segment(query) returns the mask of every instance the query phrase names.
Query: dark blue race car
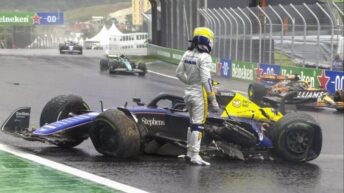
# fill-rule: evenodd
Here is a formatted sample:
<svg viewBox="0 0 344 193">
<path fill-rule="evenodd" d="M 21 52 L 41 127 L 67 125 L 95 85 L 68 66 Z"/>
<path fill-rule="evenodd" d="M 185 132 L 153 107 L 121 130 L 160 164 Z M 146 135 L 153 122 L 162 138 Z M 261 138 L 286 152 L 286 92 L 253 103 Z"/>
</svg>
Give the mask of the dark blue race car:
<svg viewBox="0 0 344 193">
<path fill-rule="evenodd" d="M 81 97 L 73 95 L 60 95 L 50 100 L 43 108 L 40 119 L 40 127 L 36 129 L 30 129 L 29 125 L 30 113 L 30 107 L 23 107 L 16 110 L 5 122 L 1 127 L 1 131 L 28 140 L 53 144 L 65 148 L 71 148 L 78 145 L 90 137 L 97 151 L 106 156 L 125 158 L 135 157 L 143 153 L 174 156 L 186 153 L 186 132 L 189 125 L 189 116 L 182 97 L 162 93 L 147 104 L 142 103 L 140 99 L 134 99 L 136 105 L 131 107 L 127 105 L 98 112 L 91 111 Z M 261 108 L 239 93 L 228 91 L 217 91 L 217 98 L 223 110 L 221 113 L 210 113 L 207 119 L 202 143 L 201 154 L 209 156 L 219 156 L 244 160 L 257 156 L 271 159 L 278 158 L 295 162 L 304 162 L 312 160 L 319 156 L 322 145 L 322 137 L 321 128 L 312 117 L 307 114 L 296 112 L 285 115 L 272 108 Z"/>
</svg>

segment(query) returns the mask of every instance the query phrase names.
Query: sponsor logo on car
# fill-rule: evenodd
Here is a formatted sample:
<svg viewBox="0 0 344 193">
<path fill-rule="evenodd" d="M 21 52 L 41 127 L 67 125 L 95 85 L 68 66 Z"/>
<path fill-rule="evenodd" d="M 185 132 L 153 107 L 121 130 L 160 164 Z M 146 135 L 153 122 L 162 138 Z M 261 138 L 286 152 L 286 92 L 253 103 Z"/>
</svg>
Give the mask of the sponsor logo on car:
<svg viewBox="0 0 344 193">
<path fill-rule="evenodd" d="M 326 92 L 322 91 L 301 91 L 299 92 L 298 93 L 297 98 L 319 98 L 323 96 L 324 95 L 326 95 Z"/>
<path fill-rule="evenodd" d="M 24 112 L 16 112 L 16 117 L 21 117 L 30 116 L 30 113 Z"/>
<path fill-rule="evenodd" d="M 233 104 L 232 102 L 233 107 L 239 108 L 241 105 L 241 101 L 239 100 L 233 100 Z"/>
<path fill-rule="evenodd" d="M 154 126 L 165 126 L 165 122 L 162 120 L 155 119 L 154 117 L 151 119 L 147 119 L 149 118 L 142 117 L 141 120 L 145 125 Z"/>
</svg>

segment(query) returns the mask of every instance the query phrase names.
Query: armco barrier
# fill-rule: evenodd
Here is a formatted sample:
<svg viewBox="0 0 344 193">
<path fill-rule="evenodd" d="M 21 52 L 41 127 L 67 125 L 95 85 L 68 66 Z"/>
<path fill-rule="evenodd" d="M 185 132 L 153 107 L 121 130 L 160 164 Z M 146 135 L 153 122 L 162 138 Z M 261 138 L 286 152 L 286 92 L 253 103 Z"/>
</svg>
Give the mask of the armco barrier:
<svg viewBox="0 0 344 193">
<path fill-rule="evenodd" d="M 321 76 L 316 77 L 318 78 L 319 84 L 323 85 L 326 90 L 331 94 L 334 94 L 335 92 L 335 91 L 344 89 L 344 72 L 333 71 L 327 70 L 322 70 Z"/>
<path fill-rule="evenodd" d="M 256 64 L 248 62 L 238 61 L 234 60 L 232 61 L 231 72 L 231 77 L 237 79 L 242 80 L 253 81 L 255 78 L 255 72 Z"/>
<path fill-rule="evenodd" d="M 185 51 L 178 50 L 164 47 L 159 46 L 151 44 L 148 44 L 148 55 L 154 56 L 163 61 L 165 61 L 174 64 L 178 65 Z M 214 58 L 212 58 L 214 65 L 212 69 L 212 72 L 216 73 L 216 59 Z"/>
<path fill-rule="evenodd" d="M 165 61 L 174 64 L 178 64 L 184 53 L 183 51 L 169 48 L 161 47 L 156 45 L 150 44 L 148 44 L 148 55 L 150 55 L 155 56 L 163 61 Z"/>
<path fill-rule="evenodd" d="M 338 90 L 344 89 L 344 72 L 333 71 L 329 70 L 321 69 L 307 68 L 287 66 L 282 66 L 270 64 L 260 64 L 259 66 L 259 70 L 255 71 L 258 72 L 265 74 L 288 75 L 296 74 L 299 75 L 300 79 L 310 81 L 311 85 L 314 87 L 320 87 L 325 89 L 331 94 L 333 94 Z"/>
<path fill-rule="evenodd" d="M 309 68 L 296 67 L 288 66 L 281 66 L 281 75 L 290 75 L 295 74 L 299 75 L 300 79 L 310 81 L 312 87 L 319 87 L 319 81 L 317 81 L 317 77 L 321 75 L 322 70 L 321 69 Z"/>
<path fill-rule="evenodd" d="M 298 74 L 301 80 L 306 80 L 310 81 L 313 87 L 322 87 L 327 90 L 330 94 L 334 94 L 338 89 L 344 89 L 344 72 L 340 72 L 322 69 L 308 68 L 297 67 L 289 66 L 282 66 L 271 64 L 259 64 L 259 69 L 255 63 L 239 61 L 232 61 L 229 59 L 221 59 L 213 68 L 213 72 L 217 72 L 218 75 L 228 78 L 232 78 L 240 80 L 254 81 L 257 73 L 278 74 L 285 75 Z M 184 51 L 178 50 L 157 46 L 152 44 L 148 44 L 148 55 L 152 55 L 157 57 L 162 60 L 168 62 L 175 64 L 179 63 Z M 214 57 L 212 61 L 215 61 Z"/>
<path fill-rule="evenodd" d="M 224 77 L 229 79 L 230 77 L 231 79 L 231 73 L 232 61 L 229 59 L 221 59 L 219 63 L 217 65 L 217 72 L 218 76 Z"/>
<path fill-rule="evenodd" d="M 221 59 L 217 66 L 217 74 L 222 77 L 253 81 L 257 74 L 267 74 L 286 75 L 290 75 L 295 74 L 299 75 L 300 79 L 309 81 L 313 87 L 321 87 L 327 90 L 330 94 L 334 94 L 337 90 L 344 89 L 344 72 L 333 71 L 329 70 L 322 69 L 306 68 L 287 66 L 282 66 L 271 64 L 259 64 L 259 67 L 252 63 L 237 61 L 229 62 L 232 60 L 226 59 Z M 229 69 L 229 72 L 228 72 L 224 69 Z"/>
</svg>

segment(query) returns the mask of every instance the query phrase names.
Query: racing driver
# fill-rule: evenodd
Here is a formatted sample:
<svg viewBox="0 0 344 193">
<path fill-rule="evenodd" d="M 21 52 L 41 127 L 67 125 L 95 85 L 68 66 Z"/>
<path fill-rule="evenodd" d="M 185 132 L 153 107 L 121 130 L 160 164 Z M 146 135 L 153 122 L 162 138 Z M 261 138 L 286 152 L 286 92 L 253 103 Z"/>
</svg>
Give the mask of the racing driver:
<svg viewBox="0 0 344 193">
<path fill-rule="evenodd" d="M 199 154 L 202 137 L 202 133 L 208 112 L 208 100 L 214 112 L 219 111 L 219 106 L 216 100 L 215 94 L 212 87 L 212 81 L 210 71 L 212 64 L 212 60 L 210 54 L 214 40 L 214 33 L 209 28 L 203 27 L 197 27 L 194 31 L 192 40 L 190 41 L 191 45 L 184 54 L 176 70 L 176 75 L 182 82 L 186 84 L 184 100 L 190 116 L 190 126 L 187 132 L 187 152 L 186 159 L 190 159 L 190 162 L 197 165 L 209 165 L 211 164 L 203 160 Z"/>
</svg>

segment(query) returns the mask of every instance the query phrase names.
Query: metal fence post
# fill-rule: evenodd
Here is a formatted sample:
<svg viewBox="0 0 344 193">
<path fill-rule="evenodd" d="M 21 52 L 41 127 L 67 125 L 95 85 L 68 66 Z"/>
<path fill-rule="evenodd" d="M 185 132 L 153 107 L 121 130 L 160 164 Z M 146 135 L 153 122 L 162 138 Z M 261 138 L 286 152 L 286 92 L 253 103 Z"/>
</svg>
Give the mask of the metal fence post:
<svg viewBox="0 0 344 193">
<path fill-rule="evenodd" d="M 320 48 L 320 23 L 319 19 L 313 11 L 304 3 L 303 4 L 306 8 L 313 16 L 316 20 L 317 24 L 317 44 L 319 50 Z M 317 54 L 316 53 L 317 57 L 317 69 L 319 66 L 319 55 Z"/>
<path fill-rule="evenodd" d="M 284 34 L 283 25 L 283 21 L 281 17 L 274 8 L 270 5 L 267 6 L 273 11 L 273 12 L 277 17 L 279 20 L 281 24 L 281 35 L 280 40 L 282 50 L 283 48 L 283 32 Z M 282 63 L 282 56 L 280 53 L 279 56 L 280 66 Z"/>
<path fill-rule="evenodd" d="M 245 43 L 246 37 L 245 39 L 246 35 L 246 26 L 245 22 L 241 16 L 232 8 L 230 8 L 233 13 L 240 19 L 243 24 L 243 37 L 242 42 L 243 40 L 242 45 L 243 45 L 242 52 L 242 60 L 245 61 L 245 50 L 246 52 L 245 47 Z"/>
<path fill-rule="evenodd" d="M 258 8 L 268 20 L 270 25 L 270 31 L 269 46 L 269 64 L 272 64 L 271 60 L 272 56 L 272 22 L 270 18 L 262 8 L 258 6 Z"/>
<path fill-rule="evenodd" d="M 301 18 L 303 22 L 304 26 L 304 35 L 303 39 L 304 43 L 303 42 L 305 48 L 306 43 L 307 31 L 307 23 L 304 17 L 299 11 L 293 4 L 290 4 L 290 5 L 294 10 Z M 303 57 L 303 68 L 305 65 L 305 57 Z"/>
<path fill-rule="evenodd" d="M 233 25 L 231 20 L 228 16 L 223 10 L 224 9 L 219 8 L 219 9 L 228 20 L 230 24 L 230 40 L 229 55 L 230 59 L 232 59 L 232 39 L 233 31 L 233 27 L 232 27 Z"/>
<path fill-rule="evenodd" d="M 259 26 L 259 52 L 258 56 L 259 58 L 258 62 L 261 63 L 261 55 L 262 51 L 261 49 L 262 47 L 261 42 L 262 26 L 261 22 L 257 15 L 248 7 L 245 8 L 255 17 L 258 22 Z"/>
<path fill-rule="evenodd" d="M 205 18 L 206 24 L 207 27 L 211 28 L 211 24 L 212 26 L 211 22 L 208 17 L 204 14 L 202 9 L 199 8 L 198 10 L 203 17 Z"/>
<path fill-rule="evenodd" d="M 171 5 L 170 9 L 171 13 L 171 26 L 170 30 L 171 38 L 171 43 L 170 41 L 171 48 L 174 48 L 173 44 L 174 40 L 173 42 L 174 36 L 175 35 L 171 33 L 173 33 L 173 22 L 174 24 L 173 15 L 173 0 L 171 0 Z"/>
<path fill-rule="evenodd" d="M 177 17 L 176 18 L 177 27 L 176 32 L 177 32 L 176 36 L 177 38 L 176 45 L 177 43 L 176 48 L 179 49 L 180 49 L 180 45 L 179 45 L 181 40 L 180 35 L 181 35 L 180 32 L 180 10 L 179 8 L 180 4 L 180 0 L 176 0 L 176 9 L 177 7 L 176 13 Z"/>
<path fill-rule="evenodd" d="M 223 56 L 223 57 L 227 57 L 225 56 L 226 54 L 226 48 L 227 40 L 226 42 L 227 37 L 226 39 L 227 33 L 227 25 L 226 21 L 223 16 L 219 13 L 219 11 L 214 9 L 214 10 L 217 14 L 224 22 L 223 21 L 224 27 L 224 33 L 222 37 L 223 37 L 224 41 Z"/>
<path fill-rule="evenodd" d="M 207 9 L 204 9 L 204 13 L 206 14 L 208 18 L 211 18 L 209 19 L 213 22 L 214 26 L 213 24 L 213 31 L 215 35 L 217 31 L 217 23 L 213 17 L 209 12 L 209 11 L 208 7 Z M 217 53 L 216 51 L 215 53 L 215 49 L 213 53 L 212 55 L 218 54 Z"/>
<path fill-rule="evenodd" d="M 315 4 L 324 12 L 324 13 L 329 19 L 331 23 L 331 51 L 330 60 L 331 62 L 334 58 L 333 56 L 334 50 L 333 45 L 334 47 L 333 43 L 334 29 L 334 23 L 331 17 L 322 6 L 318 3 Z M 332 70 L 332 67 L 331 68 Z"/>
<path fill-rule="evenodd" d="M 210 26 L 209 24 L 209 28 L 214 29 L 215 32 L 215 26 L 214 21 L 210 17 L 205 10 L 206 9 L 200 9 L 201 12 L 200 12 L 204 17 L 204 19 L 205 17 L 207 21 L 208 19 Z"/>
<path fill-rule="evenodd" d="M 332 1 L 333 6 L 335 7 L 342 16 L 344 16 L 344 14 L 343 10 L 342 10 L 336 5 L 334 1 Z"/>
<path fill-rule="evenodd" d="M 291 51 L 293 57 L 295 55 L 294 51 L 294 47 L 295 31 L 295 20 L 285 8 L 280 4 L 279 5 L 279 6 L 287 15 L 292 22 L 292 35 L 291 40 L 292 38 L 291 47 Z"/>
<path fill-rule="evenodd" d="M 234 20 L 236 24 L 236 41 L 235 46 L 236 44 L 235 49 L 235 59 L 238 60 L 238 44 L 239 32 L 238 27 L 239 29 L 239 25 L 237 20 L 227 8 L 224 8 L 224 9 Z"/>
<path fill-rule="evenodd" d="M 245 17 L 249 22 L 250 24 L 250 48 L 249 61 L 252 62 L 252 44 L 253 30 L 253 26 L 252 22 L 246 13 L 239 7 L 238 8 L 238 9 Z"/>
<path fill-rule="evenodd" d="M 221 28 L 221 23 L 218 17 L 213 13 L 211 9 L 208 9 L 210 15 L 217 21 L 219 25 L 218 25 L 216 33 L 218 34 L 218 44 L 217 48 L 218 46 L 217 52 L 218 58 L 220 58 L 221 42 L 221 30 L 222 26 Z"/>
</svg>

